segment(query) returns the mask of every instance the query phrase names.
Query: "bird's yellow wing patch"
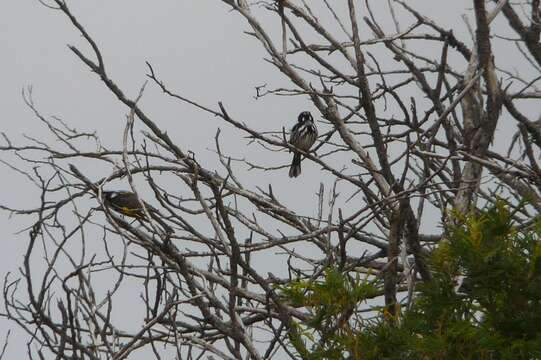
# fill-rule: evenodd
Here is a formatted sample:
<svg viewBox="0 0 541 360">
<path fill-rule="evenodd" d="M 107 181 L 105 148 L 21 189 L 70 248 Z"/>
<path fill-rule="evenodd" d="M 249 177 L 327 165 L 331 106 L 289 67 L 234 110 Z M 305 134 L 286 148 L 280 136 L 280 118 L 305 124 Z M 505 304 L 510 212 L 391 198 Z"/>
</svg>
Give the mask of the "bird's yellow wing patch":
<svg viewBox="0 0 541 360">
<path fill-rule="evenodd" d="M 121 212 L 126 215 L 132 217 L 139 217 L 140 215 L 137 210 L 126 207 L 122 207 L 121 209 L 120 207 Z"/>
</svg>

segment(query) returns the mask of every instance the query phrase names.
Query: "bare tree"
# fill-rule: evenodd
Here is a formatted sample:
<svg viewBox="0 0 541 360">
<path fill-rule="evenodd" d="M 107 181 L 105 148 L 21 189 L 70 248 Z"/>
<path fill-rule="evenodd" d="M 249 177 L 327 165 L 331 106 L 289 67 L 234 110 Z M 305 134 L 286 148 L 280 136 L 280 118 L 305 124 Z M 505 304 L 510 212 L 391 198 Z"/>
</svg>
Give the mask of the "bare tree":
<svg viewBox="0 0 541 360">
<path fill-rule="evenodd" d="M 254 2 L 221 0 L 244 19 L 251 35 L 266 52 L 266 60 L 289 79 L 289 88 L 257 88 L 257 96 L 298 95 L 308 98 L 319 112 L 319 139 L 309 153 L 290 145 L 280 123 L 272 133 L 249 127 L 221 102 L 216 107 L 197 103 L 176 92 L 150 63 L 147 82 L 178 102 L 190 104 L 249 136 L 252 145 L 271 151 L 295 151 L 335 178 L 333 187 L 321 186 L 311 214 L 298 214 L 279 200 L 285 196 L 271 187 L 263 189 L 238 177 L 231 164 L 243 161 L 250 169 L 286 172 L 287 164 L 277 167 L 230 158 L 221 148 L 219 132 L 215 135 L 216 153 L 222 168 L 213 168 L 199 162 L 193 152 L 176 144 L 139 104 L 145 88 L 132 100 L 108 73 L 106 59 L 91 34 L 63 0 L 48 5 L 67 17 L 91 48 L 89 52 L 69 46 L 82 65 L 96 74 L 113 96 L 126 106 L 128 114 L 122 144 L 112 150 L 101 145 L 97 134 L 80 132 L 57 118 L 45 118 L 34 103 L 31 91 L 22 93 L 27 105 L 58 141 L 55 145 L 31 138 L 27 144 L 15 144 L 5 135 L 1 151 L 17 154 L 20 163 L 8 164 L 42 189 L 38 207 L 31 209 L 2 208 L 18 215 L 29 215 L 33 218 L 21 279 L 8 274 L 4 283 L 5 313 L 30 335 L 40 357 L 50 352 L 60 358 L 121 359 L 140 351 L 152 351 L 157 359 L 166 352 L 183 359 L 208 354 L 223 359 L 300 357 L 290 340 L 314 316 L 310 308 L 297 308 L 281 296 L 280 288 L 293 280 L 319 280 L 329 267 L 351 276 L 361 274 L 380 289 L 374 296 L 393 315 L 398 303 L 410 304 L 418 281 L 430 281 L 432 275 L 424 257 L 446 235 L 420 233 L 420 223 L 430 215 L 446 225 L 450 209 L 464 214 L 503 198 L 518 211 L 514 215 L 519 221 L 537 214 L 541 207 L 541 170 L 537 161 L 541 144 L 541 125 L 528 111 L 541 95 L 536 83 L 541 79 L 540 10 L 538 0 L 516 2 L 473 0 L 471 32 L 472 39 L 460 39 L 403 0 L 389 0 L 386 17 L 392 19 L 391 29 L 370 9 L 370 2 L 347 1 L 347 16 L 339 16 L 338 6 L 326 0 L 315 2 L 283 0 Z M 102 192 L 110 181 L 126 177 L 134 194 L 157 207 L 161 221 L 132 222 L 104 206 Z M 144 322 L 136 325 L 114 316 L 125 300 L 122 285 L 133 284 L 130 297 L 145 313 Z M 252 258 L 257 254 L 273 255 L 289 276 L 266 275 Z M 332 326 L 354 326 L 373 305 L 362 302 Z M 95 179 L 85 167 L 106 162 L 117 169 L 104 179 Z M 503 120 L 514 135 L 495 145 L 495 133 Z M 510 24 L 506 34 L 494 34 L 492 23 L 501 16 Z M 506 50 L 495 51 L 496 47 L 514 46 L 515 68 L 505 66 Z M 269 15 L 280 24 L 279 29 L 261 20 Z M 300 249 L 317 248 L 317 255 L 307 255 Z M 333 24 L 324 26 L 319 18 L 333 18 Z M 352 194 L 348 199 L 339 198 L 338 193 Z M 530 205 L 518 207 L 525 198 Z"/>
</svg>

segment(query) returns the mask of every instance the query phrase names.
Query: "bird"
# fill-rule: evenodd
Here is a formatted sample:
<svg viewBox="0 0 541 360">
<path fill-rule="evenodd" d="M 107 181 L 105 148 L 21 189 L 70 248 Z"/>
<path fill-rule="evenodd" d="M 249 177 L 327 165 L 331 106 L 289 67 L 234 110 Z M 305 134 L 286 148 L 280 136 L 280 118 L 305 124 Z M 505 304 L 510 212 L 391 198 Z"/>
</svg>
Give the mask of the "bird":
<svg viewBox="0 0 541 360">
<path fill-rule="evenodd" d="M 303 111 L 298 116 L 298 120 L 291 130 L 289 143 L 295 147 L 307 153 L 317 139 L 318 132 L 312 116 L 309 111 Z M 301 172 L 301 161 L 302 154 L 295 150 L 289 173 L 289 177 L 298 177 Z"/>
<path fill-rule="evenodd" d="M 113 210 L 126 216 L 134 218 L 140 221 L 148 221 L 148 220 L 142 205 L 143 203 L 149 215 L 161 225 L 167 233 L 173 232 L 172 228 L 169 226 L 162 220 L 158 210 L 145 202 L 139 199 L 135 193 L 128 191 L 103 191 L 103 202 L 105 206 Z"/>
</svg>

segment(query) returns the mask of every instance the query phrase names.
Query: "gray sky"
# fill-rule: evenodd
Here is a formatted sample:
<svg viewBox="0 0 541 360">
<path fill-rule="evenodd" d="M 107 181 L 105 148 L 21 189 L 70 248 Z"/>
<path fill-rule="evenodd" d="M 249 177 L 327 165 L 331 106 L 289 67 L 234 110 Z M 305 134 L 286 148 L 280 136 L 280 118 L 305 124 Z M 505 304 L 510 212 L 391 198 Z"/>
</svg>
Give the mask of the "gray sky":
<svg viewBox="0 0 541 360">
<path fill-rule="evenodd" d="M 160 1 L 110 0 L 69 1 L 70 8 L 101 48 L 110 75 L 128 95 L 134 98 L 145 80 L 146 61 L 151 62 L 159 76 L 175 91 L 215 109 L 221 100 L 233 116 L 261 130 L 280 130 L 293 124 L 299 111 L 314 109 L 305 98 L 270 97 L 256 101 L 254 87 L 267 83 L 271 88 L 286 84 L 282 75 L 262 59 L 265 54 L 255 39 L 242 33 L 248 28 L 244 21 L 219 1 L 164 0 Z M 46 116 L 59 116 L 73 127 L 88 131 L 97 131 L 106 145 L 120 147 L 127 109 L 117 101 L 98 79 L 69 50 L 66 45 L 73 44 L 90 54 L 80 36 L 64 16 L 39 4 L 38 0 L 3 0 L 0 4 L 0 44 L 2 51 L 0 74 L 0 106 L 2 113 L 1 131 L 6 133 L 15 141 L 22 140 L 22 133 L 47 140 L 49 136 L 24 104 L 21 95 L 21 88 L 31 85 L 37 108 Z M 202 112 L 164 97 L 153 85 L 149 84 L 142 101 L 143 107 L 168 134 L 185 149 L 191 149 L 203 163 L 216 164 L 216 156 L 206 149 L 214 148 L 214 135 L 218 126 L 223 130 L 223 143 L 225 150 L 235 156 L 269 161 L 273 166 L 289 162 L 289 153 L 276 154 L 248 148 L 242 134 Z M 271 173 L 253 171 L 246 174 L 248 182 L 287 188 L 291 196 L 285 201 L 301 211 L 311 209 L 319 182 L 328 184 L 331 178 L 321 174 L 315 166 L 305 163 L 303 177 L 294 181 L 287 179 L 287 170 Z M 0 212 L 3 246 L 0 255 L 0 276 L 9 271 L 17 273 L 28 237 L 26 232 L 14 236 L 31 219 L 10 219 L 6 213 Z M 443 26 L 453 26 L 456 34 L 469 44 L 460 15 L 468 11 L 468 1 L 412 0 L 411 4 L 439 22 Z M 37 204 L 36 189 L 20 175 L 3 166 L 3 189 L 0 193 L 0 204 L 25 208 Z M 16 358 L 25 351 L 25 338 L 12 336 L 6 359 Z M 11 327 L 19 335 L 12 323 L 0 318 L 0 340 Z M 110 173 L 111 168 L 103 168 L 90 175 L 96 178 Z M 372 1 L 376 10 L 383 2 Z M 380 10 L 384 22 L 390 19 Z M 12 159 L 1 154 L 0 159 L 6 161 Z M 340 8 L 346 1 L 336 1 Z M 361 34 L 364 39 L 372 35 Z"/>
</svg>

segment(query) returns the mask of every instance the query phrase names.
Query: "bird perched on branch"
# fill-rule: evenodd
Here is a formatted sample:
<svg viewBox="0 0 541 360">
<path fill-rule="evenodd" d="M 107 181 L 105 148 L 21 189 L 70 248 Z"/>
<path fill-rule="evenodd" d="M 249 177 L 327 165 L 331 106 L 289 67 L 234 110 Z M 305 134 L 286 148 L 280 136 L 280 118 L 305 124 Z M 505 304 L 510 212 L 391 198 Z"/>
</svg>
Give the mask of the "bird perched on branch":
<svg viewBox="0 0 541 360">
<path fill-rule="evenodd" d="M 152 206 L 138 199 L 137 195 L 135 193 L 127 191 L 103 191 L 103 197 L 104 205 L 113 210 L 126 216 L 134 218 L 140 221 L 148 221 L 148 220 L 142 205 L 143 203 L 149 215 L 162 226 L 167 233 L 172 233 L 173 231 L 171 227 L 170 227 L 162 220 L 158 210 Z"/>
<path fill-rule="evenodd" d="M 135 193 L 127 191 L 103 191 L 102 194 L 103 201 L 105 206 L 119 213 L 136 219 L 143 222 L 148 220 L 140 200 Z M 95 183 L 91 181 L 73 164 L 69 164 L 69 168 L 74 176 L 81 180 L 92 193 L 97 197 L 99 193 L 99 188 L 96 184 L 101 183 L 101 181 Z M 173 229 L 164 222 L 161 215 L 157 209 L 145 202 L 143 202 L 148 213 L 156 222 L 158 222 L 167 234 L 174 233 Z"/>
<path fill-rule="evenodd" d="M 317 129 L 310 111 L 304 111 L 299 114 L 297 123 L 292 128 L 289 141 L 290 144 L 307 153 L 317 139 L 318 133 Z M 295 151 L 289 172 L 289 177 L 296 177 L 300 175 L 301 171 L 301 166 L 302 154 L 299 152 Z"/>
</svg>

